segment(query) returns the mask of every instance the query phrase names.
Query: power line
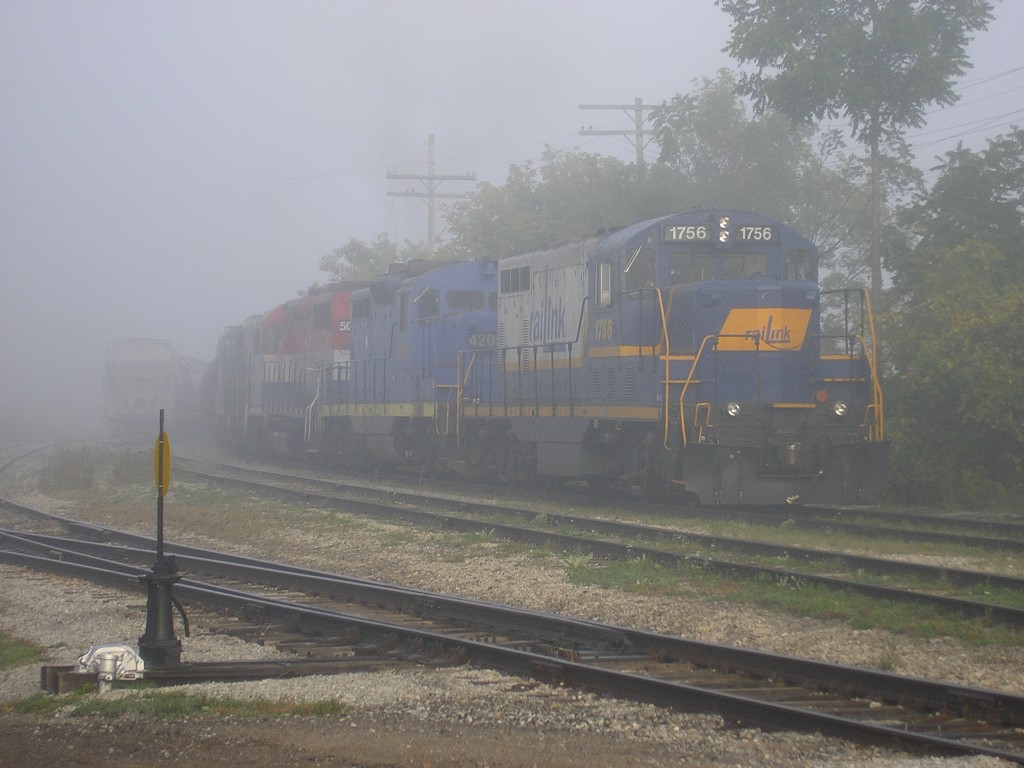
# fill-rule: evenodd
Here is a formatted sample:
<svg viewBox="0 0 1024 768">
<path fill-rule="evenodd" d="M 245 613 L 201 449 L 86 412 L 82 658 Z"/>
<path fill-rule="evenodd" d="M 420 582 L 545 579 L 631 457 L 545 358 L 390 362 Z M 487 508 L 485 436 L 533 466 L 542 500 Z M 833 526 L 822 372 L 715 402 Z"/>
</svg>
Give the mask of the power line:
<svg viewBox="0 0 1024 768">
<path fill-rule="evenodd" d="M 476 174 L 464 174 L 460 175 L 446 174 L 436 174 L 435 169 L 435 139 L 434 134 L 430 134 L 428 140 L 428 174 L 401 174 L 390 172 L 386 175 L 388 179 L 400 179 L 420 181 L 426 187 L 424 191 L 408 190 L 400 192 L 388 192 L 388 196 L 405 197 L 413 197 L 424 199 L 428 207 L 428 220 L 427 251 L 429 256 L 433 256 L 435 243 L 436 200 L 444 198 L 464 198 L 466 193 L 456 194 L 438 192 L 438 188 L 443 181 L 476 181 Z"/>
<path fill-rule="evenodd" d="M 651 140 L 644 137 L 655 135 L 655 130 L 644 128 L 646 116 L 645 112 L 653 110 L 655 106 L 644 106 L 642 98 L 637 97 L 632 105 L 592 105 L 580 104 L 579 109 L 624 110 L 628 114 L 632 112 L 634 126 L 632 130 L 595 130 L 592 126 L 580 129 L 580 136 L 589 136 L 612 135 L 623 136 L 634 145 L 636 152 L 636 163 L 638 168 L 642 168 L 645 164 L 644 157 L 644 150 Z"/>
</svg>

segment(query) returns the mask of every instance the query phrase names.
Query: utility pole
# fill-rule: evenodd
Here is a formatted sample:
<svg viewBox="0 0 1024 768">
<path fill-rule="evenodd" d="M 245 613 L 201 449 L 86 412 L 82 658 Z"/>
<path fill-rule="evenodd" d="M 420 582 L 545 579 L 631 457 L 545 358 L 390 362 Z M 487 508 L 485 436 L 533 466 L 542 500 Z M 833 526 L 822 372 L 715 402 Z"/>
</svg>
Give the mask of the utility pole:
<svg viewBox="0 0 1024 768">
<path fill-rule="evenodd" d="M 642 98 L 637 97 L 632 105 L 591 105 L 583 104 L 579 105 L 579 109 L 624 110 L 628 114 L 632 113 L 634 120 L 634 127 L 633 131 L 615 130 L 596 130 L 590 127 L 580 129 L 580 136 L 614 135 L 626 137 L 634 145 L 636 152 L 636 163 L 638 168 L 643 168 L 645 163 L 644 156 L 644 149 L 651 140 L 644 137 L 654 136 L 654 129 L 644 129 L 645 119 L 645 112 L 655 108 L 651 106 L 644 106 Z"/>
<path fill-rule="evenodd" d="M 430 133 L 428 143 L 428 170 L 427 175 L 387 173 L 387 179 L 418 180 L 425 186 L 425 191 L 407 190 L 400 192 L 388 192 L 388 196 L 407 197 L 414 197 L 425 199 L 428 209 L 428 221 L 427 250 L 430 257 L 434 255 L 435 240 L 436 200 L 443 198 L 464 198 L 465 194 L 438 193 L 438 186 L 445 181 L 476 181 L 476 174 L 454 175 L 440 175 L 435 173 L 435 135 Z"/>
</svg>

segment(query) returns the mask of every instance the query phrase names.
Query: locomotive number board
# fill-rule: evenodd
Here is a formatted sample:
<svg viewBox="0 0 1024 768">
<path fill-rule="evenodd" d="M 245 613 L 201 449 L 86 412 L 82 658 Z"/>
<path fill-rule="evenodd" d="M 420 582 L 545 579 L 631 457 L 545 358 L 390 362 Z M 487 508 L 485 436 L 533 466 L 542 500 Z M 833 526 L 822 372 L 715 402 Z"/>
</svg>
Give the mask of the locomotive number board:
<svg viewBox="0 0 1024 768">
<path fill-rule="evenodd" d="M 741 242 L 773 242 L 777 236 L 773 226 L 735 225 L 726 230 L 720 230 L 718 237 L 719 242 L 727 242 L 731 239 Z M 664 229 L 664 242 L 707 242 L 712 240 L 713 227 L 705 224 L 695 225 L 666 225 Z"/>
</svg>

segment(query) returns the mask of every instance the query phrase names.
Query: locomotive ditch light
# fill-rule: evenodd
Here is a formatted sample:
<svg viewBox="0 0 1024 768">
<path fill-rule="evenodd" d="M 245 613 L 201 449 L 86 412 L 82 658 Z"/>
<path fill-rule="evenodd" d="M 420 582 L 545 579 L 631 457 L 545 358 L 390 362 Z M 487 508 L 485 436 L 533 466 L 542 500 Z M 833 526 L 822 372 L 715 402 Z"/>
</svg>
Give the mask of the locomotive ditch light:
<svg viewBox="0 0 1024 768">
<path fill-rule="evenodd" d="M 802 444 L 798 443 L 792 443 L 782 447 L 782 455 L 783 463 L 788 466 L 797 466 L 799 465 L 802 452 Z"/>
<path fill-rule="evenodd" d="M 739 403 L 735 402 L 729 402 L 726 407 L 726 413 L 731 417 L 738 417 L 740 414 L 742 409 Z"/>
<path fill-rule="evenodd" d="M 840 401 L 836 401 L 832 406 L 831 410 L 834 416 L 839 417 L 845 416 L 848 412 L 848 406 L 846 402 Z"/>
</svg>

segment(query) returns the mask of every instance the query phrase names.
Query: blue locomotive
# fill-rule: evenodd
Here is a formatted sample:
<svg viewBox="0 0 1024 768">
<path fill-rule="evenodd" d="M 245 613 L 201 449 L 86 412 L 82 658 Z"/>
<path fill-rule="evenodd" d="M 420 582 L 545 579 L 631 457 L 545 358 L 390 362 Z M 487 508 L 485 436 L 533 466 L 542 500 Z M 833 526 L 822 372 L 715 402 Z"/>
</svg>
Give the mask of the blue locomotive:
<svg viewBox="0 0 1024 768">
<path fill-rule="evenodd" d="M 494 262 L 447 263 L 426 261 L 394 266 L 388 275 L 351 294 L 351 359 L 321 361 L 316 396 L 311 399 L 307 441 L 350 462 L 408 464 L 521 483 L 584 481 L 654 496 L 677 492 L 689 503 L 868 503 L 880 497 L 887 461 L 883 400 L 877 373 L 877 345 L 866 291 L 854 289 L 823 295 L 817 284 L 818 254 L 812 243 L 781 223 L 745 211 L 700 209 L 654 219 L 556 248 L 506 257 Z"/>
</svg>

